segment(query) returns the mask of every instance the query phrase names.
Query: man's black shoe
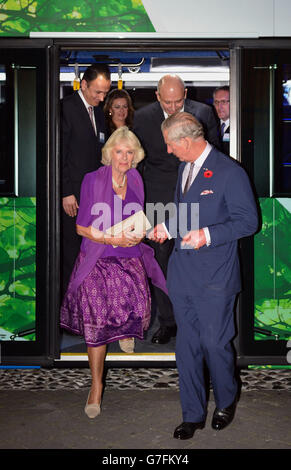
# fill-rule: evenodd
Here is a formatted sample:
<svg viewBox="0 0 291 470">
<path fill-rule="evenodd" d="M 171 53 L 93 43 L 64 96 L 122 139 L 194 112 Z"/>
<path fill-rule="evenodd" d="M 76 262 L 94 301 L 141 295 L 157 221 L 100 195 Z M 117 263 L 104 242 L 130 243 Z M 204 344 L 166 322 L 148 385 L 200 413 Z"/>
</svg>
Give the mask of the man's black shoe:
<svg viewBox="0 0 291 470">
<path fill-rule="evenodd" d="M 216 408 L 213 415 L 212 422 L 212 428 L 216 430 L 221 430 L 223 429 L 231 423 L 234 417 L 236 408 L 237 400 L 236 398 L 233 403 L 228 407 L 221 409 Z"/>
<path fill-rule="evenodd" d="M 169 342 L 171 338 L 176 336 L 177 329 L 175 325 L 174 327 L 161 326 L 154 334 L 152 338 L 152 343 L 159 344 L 165 344 Z"/>
<path fill-rule="evenodd" d="M 177 439 L 185 440 L 193 437 L 194 433 L 197 429 L 203 429 L 205 425 L 205 422 L 201 422 L 197 423 L 193 422 L 184 422 L 175 429 L 173 437 Z"/>
</svg>

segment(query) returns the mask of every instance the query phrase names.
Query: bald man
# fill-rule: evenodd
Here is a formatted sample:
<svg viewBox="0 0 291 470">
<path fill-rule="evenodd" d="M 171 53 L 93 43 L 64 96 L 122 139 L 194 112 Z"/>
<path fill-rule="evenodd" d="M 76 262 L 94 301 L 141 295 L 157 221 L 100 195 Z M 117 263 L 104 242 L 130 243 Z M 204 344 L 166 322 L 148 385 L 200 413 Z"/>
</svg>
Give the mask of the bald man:
<svg viewBox="0 0 291 470">
<path fill-rule="evenodd" d="M 145 188 L 146 203 L 156 203 L 160 202 L 166 205 L 174 200 L 174 195 L 177 179 L 179 162 L 173 154 L 168 154 L 161 130 L 161 123 L 169 116 L 180 111 L 185 111 L 196 117 L 202 125 L 207 139 L 210 143 L 219 148 L 219 133 L 215 116 L 211 107 L 203 103 L 187 99 L 187 90 L 182 79 L 176 75 L 165 75 L 159 81 L 156 93 L 157 101 L 137 111 L 134 120 L 134 131 L 140 140 L 146 155 L 141 172 L 144 180 Z M 152 342 L 158 344 L 167 344 L 176 334 L 176 326 L 171 302 L 164 292 L 159 291 L 156 287 L 154 293 L 159 313 L 158 317 L 160 325 L 159 329 L 153 334 Z M 173 240 L 167 240 L 162 246 L 152 242 L 156 258 L 166 277 L 168 260 L 173 248 Z M 161 223 L 160 219 L 155 219 L 152 224 Z"/>
</svg>

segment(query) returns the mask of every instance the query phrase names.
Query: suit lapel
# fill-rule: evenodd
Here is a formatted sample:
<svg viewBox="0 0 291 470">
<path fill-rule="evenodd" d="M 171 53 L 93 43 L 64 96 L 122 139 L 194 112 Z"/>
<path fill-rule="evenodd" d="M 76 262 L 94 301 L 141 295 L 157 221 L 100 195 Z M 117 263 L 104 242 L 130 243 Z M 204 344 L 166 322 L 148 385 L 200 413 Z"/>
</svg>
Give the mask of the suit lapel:
<svg viewBox="0 0 291 470">
<path fill-rule="evenodd" d="M 179 202 L 183 201 L 184 197 L 182 190 L 182 177 L 184 169 L 186 165 L 186 163 L 184 162 L 182 162 L 179 167 L 178 174 L 177 185 L 176 189 L 177 193 L 177 197 L 178 201 Z"/>
<path fill-rule="evenodd" d="M 82 100 L 78 92 L 76 92 L 75 95 L 76 97 L 75 102 L 78 109 L 82 116 L 82 120 L 86 123 L 86 127 L 88 127 L 88 131 L 90 128 L 90 132 L 96 139 L 96 135 L 88 112 L 85 105 Z M 94 110 L 95 119 L 96 123 L 96 128 L 98 124 L 98 119 L 96 119 L 95 107 Z M 98 128 L 97 131 L 98 133 Z"/>
<path fill-rule="evenodd" d="M 183 198 L 186 202 L 189 198 L 193 202 L 198 199 L 200 195 L 202 190 L 207 189 L 208 183 L 211 178 L 207 178 L 205 175 L 206 170 L 210 170 L 210 171 L 214 172 L 216 164 L 216 159 L 215 150 L 213 147 L 212 149 L 204 162 L 197 175 L 189 190 L 185 196 L 183 196 L 181 187 L 182 183 L 182 176 L 180 182 L 180 191 L 181 201 Z M 183 167 L 185 167 L 185 163 Z"/>
<path fill-rule="evenodd" d="M 161 125 L 161 124 L 165 119 L 165 117 L 161 106 L 159 102 L 156 102 L 156 105 L 152 116 L 154 121 L 156 121 L 157 124 L 154 125 Z"/>
<path fill-rule="evenodd" d="M 102 118 L 101 113 L 103 113 L 103 111 L 97 106 L 98 107 L 94 107 L 94 112 L 96 127 L 96 135 L 97 139 L 103 146 L 104 142 L 105 144 L 106 136 L 104 132 L 104 123 L 102 126 Z"/>
</svg>

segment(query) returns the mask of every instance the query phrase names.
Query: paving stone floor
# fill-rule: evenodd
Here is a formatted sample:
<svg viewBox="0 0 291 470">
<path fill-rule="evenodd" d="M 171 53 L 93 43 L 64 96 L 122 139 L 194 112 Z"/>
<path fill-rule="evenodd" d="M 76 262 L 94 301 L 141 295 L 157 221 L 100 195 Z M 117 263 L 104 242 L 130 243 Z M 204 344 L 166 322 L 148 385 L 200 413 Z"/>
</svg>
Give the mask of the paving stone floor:
<svg viewBox="0 0 291 470">
<path fill-rule="evenodd" d="M 205 429 L 197 431 L 192 439 L 185 441 L 178 441 L 172 438 L 174 428 L 182 421 L 179 398 L 177 369 L 111 369 L 107 371 L 105 392 L 103 399 L 101 416 L 92 420 L 88 419 L 83 411 L 90 385 L 90 374 L 87 368 L 65 369 L 0 370 L 0 453 L 11 450 L 91 450 L 100 464 L 103 458 L 119 456 L 121 451 L 128 450 L 127 455 L 135 455 L 138 450 L 161 450 L 173 453 L 182 452 L 190 458 L 205 450 L 261 450 L 284 451 L 291 450 L 291 392 L 290 370 L 242 370 L 240 374 L 242 385 L 242 391 L 235 418 L 229 427 L 220 432 L 215 432 L 210 425 L 213 411 L 215 406 L 211 390 L 210 394 L 207 420 Z"/>
</svg>

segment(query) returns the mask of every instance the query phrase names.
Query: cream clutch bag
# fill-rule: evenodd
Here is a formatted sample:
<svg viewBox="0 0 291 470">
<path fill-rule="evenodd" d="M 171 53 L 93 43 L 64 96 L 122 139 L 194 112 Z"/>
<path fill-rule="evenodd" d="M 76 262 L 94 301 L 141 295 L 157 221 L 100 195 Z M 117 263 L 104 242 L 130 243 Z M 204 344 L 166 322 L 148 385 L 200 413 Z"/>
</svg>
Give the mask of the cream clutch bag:
<svg viewBox="0 0 291 470">
<path fill-rule="evenodd" d="M 106 233 L 112 236 L 116 236 L 122 232 L 132 227 L 131 234 L 141 235 L 152 227 L 144 212 L 140 210 L 122 221 L 112 226 L 106 230 Z"/>
</svg>

